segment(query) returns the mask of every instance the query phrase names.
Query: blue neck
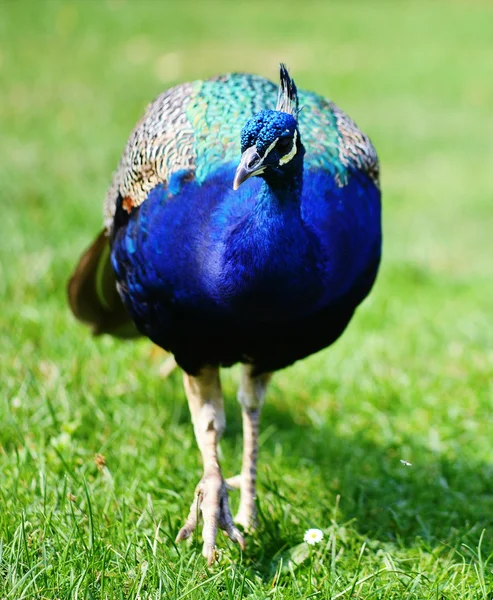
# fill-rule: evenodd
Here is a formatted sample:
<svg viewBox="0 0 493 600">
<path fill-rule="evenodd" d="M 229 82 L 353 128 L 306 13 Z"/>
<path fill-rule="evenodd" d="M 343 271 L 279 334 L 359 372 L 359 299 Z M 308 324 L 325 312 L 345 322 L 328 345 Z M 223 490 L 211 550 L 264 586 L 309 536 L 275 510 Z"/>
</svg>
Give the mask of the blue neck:
<svg viewBox="0 0 493 600">
<path fill-rule="evenodd" d="M 255 201 L 251 217 L 257 224 L 267 226 L 270 224 L 273 228 L 272 234 L 283 233 L 280 229 L 287 220 L 295 219 L 300 216 L 301 196 L 301 185 L 294 185 L 287 187 L 283 185 L 276 185 L 265 180 L 262 183 Z"/>
<path fill-rule="evenodd" d="M 316 242 L 304 226 L 301 217 L 302 159 L 299 167 L 280 174 L 273 171 L 265 178 L 257 189 L 254 203 L 249 213 L 227 231 L 223 240 L 221 271 L 217 280 L 219 297 L 228 299 L 229 306 L 235 311 L 258 318 L 281 318 L 284 307 L 289 314 L 297 313 L 297 307 L 306 306 L 307 296 L 318 296 L 319 288 L 316 270 L 315 250 Z M 304 293 L 298 298 L 300 289 Z"/>
<path fill-rule="evenodd" d="M 299 230 L 301 226 L 301 217 L 300 213 L 303 175 L 303 163 L 301 159 L 288 170 L 278 171 L 273 169 L 266 171 L 256 195 L 255 202 L 250 214 L 237 230 L 238 236 L 233 236 L 226 242 L 233 244 L 237 250 L 244 251 L 248 256 L 251 252 L 258 254 L 255 263 L 259 265 L 263 264 L 263 270 L 275 270 L 276 262 L 273 258 L 279 259 L 288 241 L 295 232 L 300 243 L 304 239 Z M 241 257 L 241 253 L 236 256 Z"/>
<path fill-rule="evenodd" d="M 291 164 L 285 166 L 282 170 L 277 168 L 268 169 L 263 176 L 262 186 L 257 200 L 261 202 L 267 201 L 273 203 L 280 203 L 280 205 L 285 207 L 293 203 L 299 206 L 301 199 L 303 180 L 303 162 L 304 148 L 300 145 L 298 153 Z"/>
</svg>

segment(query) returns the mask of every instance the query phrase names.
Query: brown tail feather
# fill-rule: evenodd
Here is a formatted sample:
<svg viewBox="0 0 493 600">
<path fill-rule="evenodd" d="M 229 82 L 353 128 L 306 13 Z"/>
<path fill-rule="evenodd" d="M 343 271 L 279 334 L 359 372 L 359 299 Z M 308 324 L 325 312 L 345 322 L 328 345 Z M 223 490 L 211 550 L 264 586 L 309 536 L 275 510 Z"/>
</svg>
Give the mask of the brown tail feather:
<svg viewBox="0 0 493 600">
<path fill-rule="evenodd" d="M 110 261 L 109 239 L 103 230 L 88 249 L 83 254 L 68 284 L 68 296 L 70 307 L 75 317 L 91 327 L 94 335 L 106 333 L 116 337 L 127 338 L 137 337 L 140 335 L 130 318 L 117 292 L 115 278 Z"/>
</svg>

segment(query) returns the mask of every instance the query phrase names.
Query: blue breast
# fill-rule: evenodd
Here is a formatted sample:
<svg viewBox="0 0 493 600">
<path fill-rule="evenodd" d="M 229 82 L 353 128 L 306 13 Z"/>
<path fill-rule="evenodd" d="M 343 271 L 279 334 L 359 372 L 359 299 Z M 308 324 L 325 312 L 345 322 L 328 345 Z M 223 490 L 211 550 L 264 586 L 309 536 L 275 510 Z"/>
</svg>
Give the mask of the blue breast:
<svg viewBox="0 0 493 600">
<path fill-rule="evenodd" d="M 220 347 L 221 341 L 236 335 L 237 345 L 232 349 L 224 342 L 226 356 L 219 359 L 224 364 L 235 362 L 252 349 L 249 335 L 265 336 L 264 347 L 276 332 L 291 326 L 293 331 L 309 322 L 316 328 L 330 328 L 330 307 L 343 307 L 348 320 L 373 283 L 380 258 L 380 192 L 365 175 L 355 174 L 344 187 L 339 187 L 330 173 L 314 169 L 305 171 L 301 202 L 262 200 L 260 178 L 253 178 L 234 192 L 231 187 L 236 164 L 227 164 L 211 174 L 201 185 L 194 181 L 182 181 L 179 173 L 172 177 L 167 188 L 161 184 L 152 190 L 144 204 L 130 215 L 128 222 L 115 232 L 112 250 L 112 262 L 124 301 L 139 329 L 161 345 L 180 355 L 176 340 L 197 337 L 197 332 L 215 339 Z M 322 343 L 315 332 L 317 349 L 332 342 Z M 287 364 L 300 357 L 282 359 Z"/>
</svg>

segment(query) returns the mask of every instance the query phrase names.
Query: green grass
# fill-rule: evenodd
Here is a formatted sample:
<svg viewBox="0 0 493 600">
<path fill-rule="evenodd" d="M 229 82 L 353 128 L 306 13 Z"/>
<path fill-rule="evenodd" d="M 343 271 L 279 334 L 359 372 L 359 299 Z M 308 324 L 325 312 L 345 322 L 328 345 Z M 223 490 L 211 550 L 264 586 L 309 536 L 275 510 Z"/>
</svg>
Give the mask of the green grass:
<svg viewBox="0 0 493 600">
<path fill-rule="evenodd" d="M 61 2 L 9 2 L 0 7 L 0 349 L 0 598 L 276 598 L 487 600 L 493 596 L 493 459 L 492 455 L 493 341 L 493 218 L 491 173 L 493 161 L 493 79 L 491 75 L 492 3 L 477 1 L 356 2 L 174 3 L 109 1 Z M 263 417 L 259 482 L 260 527 L 243 554 L 220 537 L 220 562 L 209 570 L 200 555 L 200 540 L 176 548 L 173 539 L 187 512 L 201 468 L 178 371 L 164 382 L 156 375 L 161 359 L 146 342 L 120 343 L 110 339 L 93 339 L 68 313 L 65 282 L 78 256 L 101 225 L 102 202 L 110 176 L 133 124 L 153 97 L 173 83 L 231 70 L 255 71 L 274 78 L 279 60 L 287 62 L 299 85 L 331 96 L 370 134 L 381 156 L 385 234 L 384 260 L 377 287 L 337 345 L 275 376 Z M 228 427 L 222 446 L 224 474 L 232 475 L 240 466 L 241 420 L 235 399 L 238 371 L 224 374 Z M 309 555 L 300 543 L 307 527 L 323 528 L 326 537 Z M 107 465 L 99 471 L 93 457 L 103 454 Z"/>
</svg>

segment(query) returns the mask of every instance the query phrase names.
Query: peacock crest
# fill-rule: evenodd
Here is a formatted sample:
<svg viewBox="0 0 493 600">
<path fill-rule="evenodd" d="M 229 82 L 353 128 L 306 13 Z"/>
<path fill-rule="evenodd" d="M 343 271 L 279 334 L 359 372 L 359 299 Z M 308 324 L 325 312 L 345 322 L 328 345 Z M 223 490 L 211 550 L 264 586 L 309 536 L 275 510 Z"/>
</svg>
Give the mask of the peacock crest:
<svg viewBox="0 0 493 600">
<path fill-rule="evenodd" d="M 118 197 L 124 198 L 123 207 L 129 212 L 143 203 L 152 189 L 159 184 L 167 185 L 174 173 L 187 173 L 199 183 L 205 181 L 218 164 L 229 163 L 236 166 L 241 147 L 250 145 L 250 141 L 241 139 L 242 129 L 249 118 L 263 111 L 277 111 L 290 115 L 296 120 L 306 151 L 305 168 L 326 169 L 332 173 L 339 188 L 348 184 L 350 173 L 363 172 L 378 186 L 378 158 L 370 141 L 349 117 L 333 103 L 314 93 L 298 90 L 285 65 L 281 63 L 279 86 L 262 77 L 243 73 L 229 74 L 202 81 L 182 84 L 163 92 L 148 108 L 144 116 L 138 123 L 128 142 L 106 197 L 104 212 L 106 229 L 111 230 Z"/>
<path fill-rule="evenodd" d="M 299 104 L 297 88 L 294 81 L 289 74 L 285 63 L 280 63 L 280 82 L 276 110 L 282 112 L 292 115 L 296 118 L 299 111 Z"/>
</svg>

